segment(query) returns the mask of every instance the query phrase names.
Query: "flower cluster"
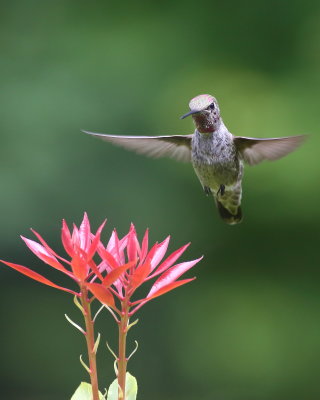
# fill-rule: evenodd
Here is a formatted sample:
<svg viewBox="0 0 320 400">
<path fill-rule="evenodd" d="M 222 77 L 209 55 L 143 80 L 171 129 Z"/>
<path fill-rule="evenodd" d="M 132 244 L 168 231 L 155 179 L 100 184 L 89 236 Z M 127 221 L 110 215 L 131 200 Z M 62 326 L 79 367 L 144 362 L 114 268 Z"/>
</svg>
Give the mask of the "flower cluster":
<svg viewBox="0 0 320 400">
<path fill-rule="evenodd" d="M 117 310 L 114 300 L 114 298 L 118 298 L 120 302 L 129 301 L 128 305 L 133 307 L 128 316 L 133 315 L 139 308 L 147 302 L 159 296 L 191 281 L 196 278 L 191 278 L 182 280 L 178 280 L 179 277 L 199 262 L 201 258 L 191 261 L 175 264 L 178 259 L 190 244 L 185 245 L 174 252 L 163 261 L 166 252 L 169 244 L 170 236 L 160 243 L 155 243 L 149 251 L 148 246 L 148 229 L 145 233 L 141 245 L 138 240 L 134 225 L 132 224 L 128 234 L 121 239 L 118 238 L 116 231 L 113 232 L 107 246 L 105 248 L 100 241 L 97 251 L 103 261 L 99 267 L 101 273 L 107 270 L 107 275 L 101 283 L 89 283 L 88 288 L 94 295 L 98 299 L 103 303 Z M 143 298 L 130 303 L 130 300 L 137 288 L 145 282 L 156 277 L 157 278 L 147 295 Z M 126 265 L 125 271 L 119 276 L 117 280 L 109 279 L 122 265 Z M 112 280 L 113 287 L 108 286 Z"/>
<path fill-rule="evenodd" d="M 72 234 L 67 224 L 63 219 L 61 237 L 63 246 L 70 259 L 70 261 L 58 255 L 45 241 L 38 233 L 32 230 L 39 242 L 22 237 L 27 246 L 36 256 L 47 264 L 72 278 L 80 286 L 80 292 L 58 285 L 27 267 L 2 260 L 3 263 L 29 277 L 44 284 L 73 294 L 77 296 L 81 296 L 81 288 L 85 287 L 102 303 L 120 313 L 116 305 L 116 298 L 121 302 L 126 301 L 126 305 L 131 307 L 130 316 L 134 313 L 143 305 L 150 300 L 191 281 L 196 278 L 178 280 L 179 277 L 199 262 L 201 258 L 177 264 L 174 264 L 187 248 L 188 244 L 175 251 L 163 261 L 166 252 L 169 244 L 170 236 L 160 243 L 155 243 L 149 250 L 148 229 L 145 233 L 141 245 L 138 240 L 135 228 L 132 224 L 128 233 L 121 240 L 114 229 L 106 247 L 101 240 L 101 233 L 106 221 L 102 223 L 94 235 L 91 231 L 90 224 L 87 214 L 85 213 L 80 227 L 73 225 Z M 130 302 L 131 297 L 139 286 L 152 278 L 157 278 L 145 298 Z M 93 260 L 98 253 L 99 262 Z"/>
<path fill-rule="evenodd" d="M 120 239 L 114 229 L 106 247 L 101 240 L 101 234 L 106 221 L 102 223 L 94 235 L 91 231 L 89 220 L 85 212 L 80 228 L 74 225 L 71 233 L 67 224 L 63 220 L 61 237 L 63 246 L 69 259 L 59 256 L 45 241 L 38 233 L 32 230 L 39 242 L 22 237 L 29 249 L 40 259 L 50 266 L 66 275 L 75 281 L 79 287 L 79 292 L 56 284 L 42 275 L 25 266 L 0 260 L 4 264 L 35 280 L 44 284 L 70 293 L 75 296 L 75 302 L 84 317 L 85 328 L 81 327 L 66 316 L 69 322 L 78 329 L 86 338 L 89 366 L 79 357 L 82 364 L 90 375 L 93 400 L 100 400 L 97 369 L 96 356 L 100 338 L 100 333 L 95 339 L 94 324 L 96 317 L 92 318 L 91 307 L 92 300 L 96 299 L 109 309 L 117 323 L 119 332 L 118 349 L 118 355 L 112 352 L 115 357 L 117 380 L 115 384 L 118 393 L 117 400 L 125 400 L 128 375 L 127 370 L 127 364 L 132 354 L 127 358 L 126 351 L 126 339 L 128 331 L 137 321 L 130 324 L 130 317 L 147 302 L 159 296 L 191 281 L 196 278 L 179 280 L 180 276 L 199 262 L 201 258 L 176 264 L 176 262 L 184 252 L 189 244 L 183 246 L 165 258 L 170 238 L 169 236 L 162 243 L 155 243 L 149 250 L 149 239 L 147 230 L 140 245 L 133 223 L 126 235 Z M 152 278 L 156 279 L 146 296 L 137 300 L 132 300 L 132 296 L 141 285 Z"/>
</svg>

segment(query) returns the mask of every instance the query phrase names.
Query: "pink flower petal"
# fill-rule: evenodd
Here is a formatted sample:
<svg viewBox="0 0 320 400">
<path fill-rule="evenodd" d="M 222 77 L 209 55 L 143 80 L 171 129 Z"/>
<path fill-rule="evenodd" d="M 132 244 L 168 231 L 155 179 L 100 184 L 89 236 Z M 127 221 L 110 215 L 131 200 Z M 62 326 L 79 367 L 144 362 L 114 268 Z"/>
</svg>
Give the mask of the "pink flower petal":
<svg viewBox="0 0 320 400">
<path fill-rule="evenodd" d="M 111 267 L 109 262 L 105 261 L 107 260 L 105 258 L 99 265 L 98 267 L 101 272 L 102 272 L 106 271 L 109 275 L 113 270 L 115 270 L 119 267 L 116 261 L 114 259 L 114 263 L 113 267 Z M 122 279 L 117 279 L 117 280 L 113 282 L 114 287 L 115 287 L 120 295 L 122 295 L 123 284 L 121 280 Z M 110 257 L 112 257 L 111 254 Z"/>
<path fill-rule="evenodd" d="M 120 265 L 124 264 L 125 262 L 125 256 L 124 251 L 127 246 L 129 233 L 123 237 L 123 238 L 119 240 L 117 246 L 117 250 L 119 257 L 119 261 Z"/>
<path fill-rule="evenodd" d="M 88 270 L 86 261 L 81 257 L 78 255 L 74 255 L 71 262 L 72 271 L 73 271 L 75 277 L 82 282 L 85 281 L 88 275 Z"/>
<path fill-rule="evenodd" d="M 95 236 L 94 236 L 90 246 L 89 245 L 88 253 L 88 257 L 89 259 L 93 257 L 95 253 L 100 242 L 100 238 L 102 230 L 104 227 L 106 223 L 106 221 L 105 219 L 98 229 Z"/>
<path fill-rule="evenodd" d="M 74 291 L 67 288 L 65 288 L 55 284 L 41 275 L 30 269 L 24 266 L 0 260 L 3 263 L 10 267 L 27 276 L 32 279 L 51 287 L 68 292 L 74 295 L 79 296 L 79 294 Z"/>
<path fill-rule="evenodd" d="M 133 273 L 131 277 L 132 294 L 134 290 L 135 290 L 143 283 L 150 272 L 151 270 L 151 264 L 148 262 L 144 264 L 139 266 Z"/>
<path fill-rule="evenodd" d="M 30 239 L 24 238 L 26 237 L 21 236 L 21 237 L 27 246 L 36 256 L 47 264 L 60 271 L 64 273 L 70 277 L 74 279 L 75 278 L 73 274 L 69 271 L 60 263 L 58 261 L 45 247 L 38 243 Z"/>
<path fill-rule="evenodd" d="M 73 222 L 73 228 L 71 238 L 72 247 L 74 248 L 77 247 L 81 247 L 79 246 L 80 240 L 79 231 L 76 225 Z"/>
<path fill-rule="evenodd" d="M 143 263 L 149 262 L 150 264 L 152 260 L 154 256 L 154 255 L 159 247 L 159 245 L 157 241 L 151 248 L 149 252 L 147 254 L 145 258 L 145 262 Z"/>
<path fill-rule="evenodd" d="M 113 249 L 115 248 L 116 244 L 116 239 L 118 239 L 116 233 L 116 232 L 117 231 L 113 230 L 106 248 L 109 252 Z"/>
<path fill-rule="evenodd" d="M 188 278 L 190 279 L 181 280 L 174 282 L 171 283 L 163 287 L 157 291 L 151 296 L 144 299 L 140 299 L 130 304 L 133 306 L 137 306 L 135 308 L 131 310 L 130 315 L 131 316 L 137 311 L 145 304 L 149 301 L 166 293 L 176 288 L 192 281 L 197 278 Z"/>
<path fill-rule="evenodd" d="M 91 242 L 90 237 L 91 230 L 90 229 L 90 223 L 86 212 L 85 211 L 84 216 L 82 222 L 79 229 L 79 247 L 84 250 L 87 251 L 88 251 Z"/>
<path fill-rule="evenodd" d="M 138 242 L 134 225 L 132 223 L 131 225 L 128 238 L 127 247 L 127 253 L 128 261 L 133 261 L 137 259 L 138 248 L 137 244 Z"/>
<path fill-rule="evenodd" d="M 181 256 L 190 244 L 191 243 L 188 243 L 177 250 L 167 257 L 167 259 L 157 268 L 155 272 L 148 277 L 148 279 L 150 279 L 162 273 L 173 265 L 177 259 Z"/>
<path fill-rule="evenodd" d="M 46 250 L 57 258 L 64 262 L 68 264 L 70 264 L 70 262 L 64 258 L 58 255 L 46 242 L 39 233 L 32 229 L 31 230 L 32 232 L 37 238 L 40 242 L 46 249 Z"/>
<path fill-rule="evenodd" d="M 132 262 L 130 262 L 126 264 L 118 267 L 107 274 L 105 278 L 103 279 L 102 284 L 104 287 L 108 287 L 112 285 L 126 270 L 132 267 L 134 263 Z"/>
<path fill-rule="evenodd" d="M 116 230 L 114 230 L 112 234 L 109 242 L 107 246 L 107 251 L 109 251 L 117 261 L 118 265 L 121 265 L 125 263 L 125 259 L 124 250 L 127 245 L 127 241 L 128 235 L 126 235 L 123 239 L 119 240 Z"/>
<path fill-rule="evenodd" d="M 70 231 L 67 224 L 65 220 L 63 220 L 62 223 L 62 228 L 61 237 L 62 243 L 67 254 L 71 257 L 72 257 L 74 252 L 72 242 Z"/>
<path fill-rule="evenodd" d="M 200 261 L 203 257 L 202 257 L 195 260 L 186 262 L 179 264 L 175 265 L 165 272 L 156 280 L 147 296 L 147 298 L 151 297 L 152 295 L 162 289 L 162 288 L 175 281 L 183 274 L 191 268 Z"/>
<path fill-rule="evenodd" d="M 149 230 L 147 229 L 143 238 L 141 252 L 140 259 L 140 263 L 143 263 L 147 254 L 148 250 L 148 242 Z"/>
<path fill-rule="evenodd" d="M 103 280 L 103 276 L 102 276 L 100 271 L 93 260 L 91 259 L 92 260 L 88 260 L 88 265 L 94 275 L 92 278 L 94 280 L 95 280 L 97 276 L 101 281 Z M 89 277 L 88 275 L 87 278 Z"/>
<path fill-rule="evenodd" d="M 148 301 L 164 294 L 176 288 L 194 280 L 195 278 L 196 277 L 177 281 L 176 281 L 169 284 L 165 285 L 157 290 L 152 293 L 154 294 L 151 295 L 149 294 L 146 299 L 146 301 Z"/>
<path fill-rule="evenodd" d="M 116 269 L 119 265 L 113 256 L 110 252 L 106 250 L 103 247 L 99 249 L 98 252 L 102 260 L 108 264 L 112 269 Z"/>
<path fill-rule="evenodd" d="M 97 283 L 89 283 L 86 285 L 88 288 L 97 299 L 102 303 L 112 308 L 115 308 L 115 303 L 113 295 L 109 289 Z"/>
<path fill-rule="evenodd" d="M 164 241 L 159 244 L 152 258 L 151 263 L 151 270 L 154 270 L 158 265 L 161 261 L 165 254 L 167 250 L 170 239 L 170 236 L 168 236 Z"/>
</svg>

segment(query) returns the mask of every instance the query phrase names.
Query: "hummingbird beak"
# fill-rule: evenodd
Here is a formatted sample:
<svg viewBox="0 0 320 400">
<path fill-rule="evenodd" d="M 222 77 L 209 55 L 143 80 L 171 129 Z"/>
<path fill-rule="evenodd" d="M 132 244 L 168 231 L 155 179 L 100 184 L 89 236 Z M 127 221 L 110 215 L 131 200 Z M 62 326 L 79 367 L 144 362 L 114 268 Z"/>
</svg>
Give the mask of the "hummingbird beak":
<svg viewBox="0 0 320 400">
<path fill-rule="evenodd" d="M 189 116 L 190 115 L 201 112 L 198 110 L 190 110 L 189 112 L 181 116 L 180 119 L 183 119 Z"/>
</svg>

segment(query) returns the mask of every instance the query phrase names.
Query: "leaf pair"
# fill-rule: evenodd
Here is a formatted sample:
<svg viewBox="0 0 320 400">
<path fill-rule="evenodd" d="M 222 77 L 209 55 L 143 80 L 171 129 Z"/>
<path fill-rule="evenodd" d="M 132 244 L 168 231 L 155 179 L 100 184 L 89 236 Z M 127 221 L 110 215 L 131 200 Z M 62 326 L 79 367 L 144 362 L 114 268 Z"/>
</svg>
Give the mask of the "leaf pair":
<svg viewBox="0 0 320 400">
<path fill-rule="evenodd" d="M 124 400 L 136 400 L 138 388 L 136 378 L 131 375 L 128 371 L 126 374 L 126 395 Z M 82 382 L 79 386 L 74 394 L 70 400 L 92 400 L 92 391 L 91 384 L 84 382 Z M 118 381 L 119 380 L 115 379 L 110 386 L 106 397 L 99 391 L 99 400 L 118 400 Z"/>
</svg>

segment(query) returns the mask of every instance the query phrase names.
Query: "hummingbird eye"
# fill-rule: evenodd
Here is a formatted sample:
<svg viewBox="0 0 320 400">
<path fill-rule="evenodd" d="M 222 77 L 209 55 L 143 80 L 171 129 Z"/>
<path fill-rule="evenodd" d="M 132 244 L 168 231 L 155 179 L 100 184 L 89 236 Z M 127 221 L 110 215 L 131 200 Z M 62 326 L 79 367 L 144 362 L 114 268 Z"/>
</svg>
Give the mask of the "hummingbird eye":
<svg viewBox="0 0 320 400">
<path fill-rule="evenodd" d="M 215 104 L 213 103 L 211 103 L 208 108 L 212 110 L 215 108 Z"/>
</svg>

